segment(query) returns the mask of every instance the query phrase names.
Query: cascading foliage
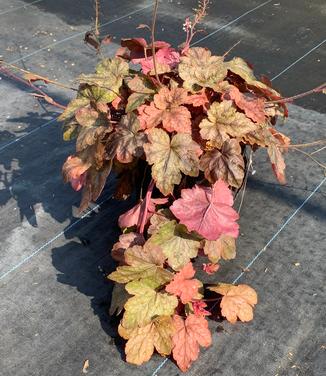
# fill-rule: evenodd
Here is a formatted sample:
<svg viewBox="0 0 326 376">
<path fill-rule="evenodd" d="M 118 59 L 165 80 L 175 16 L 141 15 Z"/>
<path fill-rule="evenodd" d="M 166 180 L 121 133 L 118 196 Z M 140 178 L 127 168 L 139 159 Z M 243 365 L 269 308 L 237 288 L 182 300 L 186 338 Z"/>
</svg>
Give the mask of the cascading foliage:
<svg viewBox="0 0 326 376">
<path fill-rule="evenodd" d="M 116 172 L 115 198 L 126 200 L 134 190 L 142 193 L 138 204 L 119 218 L 122 234 L 112 250 L 112 256 L 120 265 L 107 277 L 116 283 L 113 295 L 119 296 L 119 301 L 113 303 L 111 310 L 123 315 L 119 327 L 119 333 L 126 341 L 125 351 L 127 362 L 139 365 L 149 360 L 155 350 L 163 356 L 172 356 L 182 371 L 186 371 L 198 357 L 200 346 L 209 347 L 212 341 L 207 319 L 215 309 L 231 323 L 252 320 L 254 307 L 257 302 L 256 292 L 249 286 L 223 283 L 218 276 L 220 260 L 235 259 L 236 239 L 239 233 L 238 214 L 233 207 L 234 197 L 242 187 L 247 175 L 246 152 L 266 148 L 276 177 L 281 183 L 285 182 L 283 153 L 291 141 L 274 128 L 277 116 L 287 117 L 287 111 L 279 93 L 273 89 L 267 79 L 257 80 L 249 64 L 239 57 L 215 56 L 206 48 L 190 46 L 192 24 L 186 23 L 187 43 L 178 50 L 163 41 L 156 41 L 153 46 L 141 38 L 123 39 L 115 57 L 105 59 L 97 66 L 94 74 L 82 75 L 78 78 L 79 86 L 77 97 L 72 100 L 60 118 L 64 123 L 64 140 L 76 139 L 76 153 L 67 159 L 63 167 L 64 179 L 70 182 L 75 190 L 82 190 L 81 211 L 98 198 L 111 171 Z M 202 265 L 203 272 L 216 275 L 216 284 L 205 286 L 216 299 L 213 305 L 208 304 L 203 283 L 198 279 L 192 262 L 199 254 L 207 259 Z"/>
</svg>

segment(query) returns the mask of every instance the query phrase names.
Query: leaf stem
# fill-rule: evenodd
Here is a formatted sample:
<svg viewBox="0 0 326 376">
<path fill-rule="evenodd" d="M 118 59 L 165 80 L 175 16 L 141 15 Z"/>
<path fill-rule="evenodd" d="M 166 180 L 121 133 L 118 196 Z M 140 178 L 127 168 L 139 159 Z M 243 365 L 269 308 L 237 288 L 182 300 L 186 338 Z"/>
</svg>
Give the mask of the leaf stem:
<svg viewBox="0 0 326 376">
<path fill-rule="evenodd" d="M 268 103 L 279 103 L 277 104 L 287 103 L 291 102 L 297 99 L 299 99 L 312 94 L 321 92 L 326 89 L 326 83 L 323 83 L 323 84 L 315 88 L 305 92 L 289 97 L 271 101 L 265 102 Z"/>
<path fill-rule="evenodd" d="M 141 211 L 139 218 L 138 227 L 138 232 L 141 234 L 143 234 L 146 223 L 147 216 L 149 205 L 154 187 L 155 186 L 155 182 L 154 179 L 151 179 L 151 181 L 148 187 L 148 189 L 144 200 L 142 204 Z"/>
<path fill-rule="evenodd" d="M 155 0 L 155 4 L 154 7 L 152 24 L 151 31 L 151 35 L 152 53 L 154 69 L 156 79 L 158 82 L 159 86 L 163 86 L 162 85 L 159 78 L 157 68 L 156 54 L 155 47 L 155 33 L 156 23 L 158 8 L 158 0 Z"/>
<path fill-rule="evenodd" d="M 11 68 L 26 74 L 31 74 L 36 76 L 40 78 L 39 79 L 47 83 L 49 83 L 62 88 L 75 91 L 79 91 L 77 89 L 70 87 L 62 83 L 58 82 L 52 80 L 47 77 L 39 75 L 40 74 L 35 74 L 32 72 L 21 68 L 16 66 L 16 65 L 11 64 L 4 61 L 0 61 L 0 66 L 3 64 L 10 68 Z"/>
</svg>

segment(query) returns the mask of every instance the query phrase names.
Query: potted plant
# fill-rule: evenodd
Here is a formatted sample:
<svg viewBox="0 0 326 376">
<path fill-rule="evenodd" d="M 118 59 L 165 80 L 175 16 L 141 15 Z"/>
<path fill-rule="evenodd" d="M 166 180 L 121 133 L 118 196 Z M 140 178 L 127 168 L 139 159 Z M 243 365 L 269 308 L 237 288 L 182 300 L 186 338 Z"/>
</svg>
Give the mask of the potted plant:
<svg viewBox="0 0 326 376">
<path fill-rule="evenodd" d="M 63 140 L 76 140 L 76 153 L 68 157 L 63 167 L 64 180 L 70 183 L 75 190 L 82 190 L 81 212 L 99 197 L 111 171 L 117 175 L 114 198 L 126 200 L 134 191 L 139 197 L 137 204 L 118 218 L 121 234 L 112 251 L 112 257 L 118 264 L 116 270 L 107 277 L 115 283 L 111 312 L 122 316 L 118 331 L 126 341 L 125 351 L 127 362 L 139 365 L 149 360 L 155 350 L 164 357 L 171 356 L 183 372 L 198 358 L 199 348 L 211 346 L 212 338 L 207 319 L 217 311 L 233 325 L 238 319 L 244 322 L 252 320 L 254 307 L 257 303 L 257 294 L 251 286 L 227 284 L 219 279 L 219 261 L 235 259 L 236 253 L 236 239 L 239 235 L 238 212 L 233 208 L 234 198 L 244 190 L 251 164 L 251 155 L 259 148 L 266 149 L 275 175 L 280 183 L 285 183 L 285 164 L 283 155 L 291 146 L 290 139 L 275 129 L 277 117 L 288 117 L 286 104 L 294 98 L 283 98 L 271 85 L 268 79 L 257 80 L 250 65 L 239 57 L 228 59 L 228 51 L 222 56 L 215 56 L 208 48 L 190 46 L 198 25 L 206 16 L 209 0 L 200 0 L 193 19 L 187 18 L 183 26 L 186 33 L 186 42 L 177 48 L 164 41 L 155 41 L 155 26 L 158 0 L 155 4 L 152 26 L 139 25 L 151 33 L 150 43 L 142 38 L 124 38 L 115 56 L 101 60 L 93 74 L 82 74 L 77 78 L 79 85 L 76 97 L 66 107 L 60 117 L 64 124 Z M 216 275 L 216 284 L 205 284 L 199 278 L 193 263 L 196 258 L 204 273 Z M 100 38 L 96 27 L 95 33 L 87 33 L 86 41 L 99 50 L 101 42 L 107 43 L 109 38 Z M 51 82 L 46 78 L 27 73 L 28 82 L 38 81 Z M 37 95 L 60 107 L 42 92 Z M 325 85 L 321 85 L 312 92 L 325 91 Z"/>
</svg>

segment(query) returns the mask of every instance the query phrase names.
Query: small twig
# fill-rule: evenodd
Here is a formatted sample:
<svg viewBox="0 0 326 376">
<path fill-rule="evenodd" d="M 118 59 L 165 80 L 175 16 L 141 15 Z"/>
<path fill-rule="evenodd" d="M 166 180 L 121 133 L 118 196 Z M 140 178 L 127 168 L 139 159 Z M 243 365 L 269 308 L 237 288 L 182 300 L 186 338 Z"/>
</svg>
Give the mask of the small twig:
<svg viewBox="0 0 326 376">
<path fill-rule="evenodd" d="M 326 146 L 323 146 L 323 147 L 315 151 L 310 153 L 312 155 L 317 153 L 320 152 L 326 148 Z"/>
<path fill-rule="evenodd" d="M 276 103 L 280 104 L 285 103 L 292 102 L 297 99 L 299 99 L 314 93 L 319 93 L 326 89 L 326 83 L 323 83 L 323 84 L 315 88 L 305 92 L 295 95 L 291 97 L 283 98 L 276 100 L 265 102 L 268 103 Z"/>
<path fill-rule="evenodd" d="M 223 54 L 223 58 L 225 58 L 235 47 L 241 43 L 241 40 L 240 40 L 234 44 L 230 49 Z"/>
<path fill-rule="evenodd" d="M 148 189 L 143 203 L 144 205 L 141 211 L 139 218 L 138 226 L 138 230 L 140 234 L 143 234 L 146 223 L 147 216 L 149 204 L 151 199 L 152 193 L 155 185 L 155 181 L 152 179 L 148 187 Z"/>
<path fill-rule="evenodd" d="M 241 198 L 238 210 L 239 215 L 243 204 L 245 192 L 246 190 L 247 182 L 249 174 L 249 171 L 252 165 L 252 158 L 253 152 L 254 151 L 250 150 L 249 160 L 244 180 L 244 185 L 243 183 Z"/>
<path fill-rule="evenodd" d="M 326 139 L 321 139 L 323 140 L 318 140 L 313 142 L 300 144 L 281 145 L 278 145 L 279 148 L 284 148 L 286 149 L 291 148 L 289 149 L 293 148 L 293 149 L 297 148 L 312 147 L 310 146 L 321 145 L 326 144 Z"/>
<path fill-rule="evenodd" d="M 29 74 L 34 75 L 38 77 L 40 81 L 44 81 L 45 83 L 49 83 L 62 88 L 75 91 L 79 91 L 77 89 L 70 87 L 62 83 L 58 82 L 52 80 L 47 77 L 42 76 L 16 66 L 12 64 L 8 63 L 4 61 L 0 61 L 0 66 L 3 64 L 10 68 L 14 69 L 21 72 L 25 74 Z"/>
<path fill-rule="evenodd" d="M 292 149 L 303 154 L 311 159 L 318 165 L 322 168 L 326 170 L 326 165 L 325 165 L 312 156 L 310 153 L 304 152 L 304 151 L 297 148 L 294 148 Z"/>
<path fill-rule="evenodd" d="M 12 79 L 13 79 L 21 83 L 26 85 L 36 91 L 38 93 L 31 93 L 34 97 L 43 99 L 50 104 L 61 109 L 66 109 L 66 106 L 62 105 L 57 102 L 38 87 L 36 86 L 30 81 L 23 79 L 4 67 L 0 67 L 0 74 L 1 72 L 4 74 Z"/>
<path fill-rule="evenodd" d="M 155 33 L 156 23 L 158 8 L 158 0 L 155 0 L 154 10 L 153 15 L 152 25 L 151 32 L 152 55 L 153 59 L 154 70 L 156 79 L 158 82 L 159 86 L 163 86 L 162 85 L 159 78 L 157 68 L 156 54 L 155 47 Z"/>
<path fill-rule="evenodd" d="M 95 35 L 98 36 L 100 35 L 99 28 L 99 17 L 100 7 L 99 0 L 95 0 Z"/>
</svg>

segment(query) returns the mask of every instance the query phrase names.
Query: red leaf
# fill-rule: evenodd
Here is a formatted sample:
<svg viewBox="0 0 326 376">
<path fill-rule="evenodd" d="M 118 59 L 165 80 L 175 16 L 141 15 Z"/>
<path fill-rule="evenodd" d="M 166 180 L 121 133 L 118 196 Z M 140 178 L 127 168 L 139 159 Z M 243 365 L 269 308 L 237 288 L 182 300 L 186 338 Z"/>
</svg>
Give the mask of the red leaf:
<svg viewBox="0 0 326 376">
<path fill-rule="evenodd" d="M 201 301 L 193 301 L 192 303 L 192 307 L 195 315 L 198 316 L 208 316 L 212 314 L 204 308 L 208 307 L 207 306 L 207 304 L 203 301 L 199 300 Z"/>
<path fill-rule="evenodd" d="M 239 217 L 238 213 L 232 208 L 233 202 L 233 197 L 231 191 L 223 180 L 218 180 L 211 188 L 197 185 L 190 189 L 183 189 L 181 193 L 181 198 L 174 202 L 170 209 L 175 216 L 187 227 L 189 231 L 195 231 L 208 240 L 216 240 L 223 234 L 229 235 L 235 238 L 239 235 L 239 226 L 236 222 Z"/>
<path fill-rule="evenodd" d="M 180 60 L 180 56 L 178 52 L 173 49 L 174 48 L 166 47 L 168 48 L 163 48 L 156 52 L 155 56 L 156 58 L 156 62 L 159 64 L 166 65 L 170 68 L 175 68 L 177 64 L 178 64 Z M 154 63 L 152 55 L 151 57 L 144 59 L 142 59 L 139 61 L 142 67 L 142 70 L 144 74 L 148 74 L 150 72 L 154 69 Z"/>
<path fill-rule="evenodd" d="M 173 318 L 174 327 L 176 331 L 172 339 L 173 343 L 173 357 L 176 361 L 180 369 L 184 372 L 188 370 L 192 362 L 198 358 L 199 352 L 199 346 L 208 347 L 212 344 L 212 339 L 207 320 L 204 317 L 191 314 L 185 320 L 176 314 Z"/>
<path fill-rule="evenodd" d="M 120 216 L 118 222 L 120 227 L 122 228 L 131 227 L 138 224 L 139 217 L 141 213 L 141 212 L 144 208 L 145 201 L 142 201 L 136 205 L 131 209 L 125 213 L 121 215 Z M 146 222 L 147 222 L 154 213 L 155 211 L 155 205 L 165 204 L 165 203 L 169 200 L 164 198 L 162 199 L 151 199 L 149 203 Z"/>
<path fill-rule="evenodd" d="M 220 267 L 220 265 L 219 264 L 207 263 L 209 264 L 203 263 L 203 272 L 204 270 L 207 274 L 211 275 L 215 273 Z"/>
<path fill-rule="evenodd" d="M 200 281 L 196 279 L 192 279 L 195 274 L 195 271 L 193 267 L 191 262 L 187 263 L 175 276 L 171 282 L 166 286 L 166 291 L 177 296 L 179 296 L 183 304 L 187 303 L 194 299 L 198 299 L 200 296 L 198 290 L 203 285 Z"/>
<path fill-rule="evenodd" d="M 229 96 L 235 103 L 239 108 L 245 112 L 246 116 L 255 122 L 260 123 L 264 123 L 265 119 L 265 113 L 264 108 L 265 100 L 261 98 L 255 99 L 249 97 L 240 92 L 238 88 L 234 86 L 230 85 L 227 94 L 223 96 Z M 225 98 L 228 99 L 230 98 Z"/>
</svg>

